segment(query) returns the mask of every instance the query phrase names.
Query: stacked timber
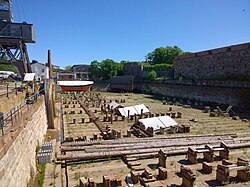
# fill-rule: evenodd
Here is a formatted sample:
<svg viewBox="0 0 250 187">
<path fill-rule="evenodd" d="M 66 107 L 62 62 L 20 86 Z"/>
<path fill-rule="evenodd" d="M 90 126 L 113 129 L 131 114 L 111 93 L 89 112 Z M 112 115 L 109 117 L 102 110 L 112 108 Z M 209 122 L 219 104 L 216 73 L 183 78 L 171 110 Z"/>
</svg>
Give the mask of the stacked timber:
<svg viewBox="0 0 250 187">
<path fill-rule="evenodd" d="M 124 156 L 128 157 L 143 158 L 157 157 L 159 149 L 161 149 L 165 152 L 170 155 L 186 154 L 188 146 L 195 146 L 199 148 L 203 147 L 208 144 L 212 146 L 219 146 L 222 141 L 230 148 L 245 147 L 250 147 L 250 141 L 242 141 L 236 140 L 231 136 L 207 135 L 209 136 L 194 136 L 166 138 L 151 138 L 133 139 L 117 140 L 97 141 L 92 143 L 90 142 L 66 143 L 61 146 L 61 151 L 67 154 L 58 157 L 59 160 L 78 160 L 95 159 L 113 157 L 119 157 Z M 68 153 L 74 151 L 74 154 Z"/>
</svg>

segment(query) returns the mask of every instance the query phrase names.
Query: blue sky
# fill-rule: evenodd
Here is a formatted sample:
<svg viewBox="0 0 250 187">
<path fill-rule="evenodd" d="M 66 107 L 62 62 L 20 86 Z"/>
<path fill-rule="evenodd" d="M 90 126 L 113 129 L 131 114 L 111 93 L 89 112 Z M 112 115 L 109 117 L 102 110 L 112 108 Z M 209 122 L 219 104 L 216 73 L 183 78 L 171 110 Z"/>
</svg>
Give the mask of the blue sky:
<svg viewBox="0 0 250 187">
<path fill-rule="evenodd" d="M 44 63 L 47 61 L 47 49 L 51 50 L 53 64 L 63 66 L 75 64 L 90 64 L 91 61 L 96 60 L 100 61 L 109 58 L 119 62 L 122 60 L 135 61 L 143 61 L 147 53 L 151 52 L 158 47 L 172 46 L 176 45 L 185 51 L 194 52 L 248 42 L 250 41 L 250 0 L 78 0 L 74 1 L 64 0 L 13 0 L 13 10 L 15 22 L 26 22 L 34 24 L 36 32 L 36 44 L 28 44 L 28 50 L 30 59 L 34 59 Z"/>
</svg>

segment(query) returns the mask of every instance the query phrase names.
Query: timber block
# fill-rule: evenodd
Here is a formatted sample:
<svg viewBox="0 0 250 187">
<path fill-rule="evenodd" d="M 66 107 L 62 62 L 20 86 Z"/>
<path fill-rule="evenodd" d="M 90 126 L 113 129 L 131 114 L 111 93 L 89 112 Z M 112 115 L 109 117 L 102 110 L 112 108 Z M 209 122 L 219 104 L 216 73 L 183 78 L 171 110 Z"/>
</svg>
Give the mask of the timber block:
<svg viewBox="0 0 250 187">
<path fill-rule="evenodd" d="M 247 160 L 242 158 L 238 158 L 237 161 L 237 166 L 249 166 L 250 164 L 250 162 Z"/>
<path fill-rule="evenodd" d="M 159 162 L 158 160 L 158 165 L 161 167 L 166 168 L 166 165 L 167 155 L 161 148 L 160 151 L 158 153 L 158 158 Z"/>
<path fill-rule="evenodd" d="M 139 181 L 139 173 L 135 171 L 131 171 L 131 177 L 133 184 L 137 184 Z"/>
<path fill-rule="evenodd" d="M 182 186 L 187 187 L 193 187 L 195 183 L 196 177 L 196 176 L 191 169 L 185 166 L 181 165 L 181 169 L 182 181 Z"/>
<path fill-rule="evenodd" d="M 141 166 L 132 166 L 131 169 L 135 171 L 141 171 L 145 170 L 145 168 Z"/>
<path fill-rule="evenodd" d="M 237 166 L 246 166 L 246 168 L 237 171 L 237 177 L 242 181 L 250 181 L 250 162 L 247 160 L 242 158 L 238 158 L 237 161 Z"/>
<path fill-rule="evenodd" d="M 238 170 L 237 173 L 237 177 L 242 181 L 246 182 L 250 181 L 250 169 L 246 170 L 248 169 L 244 170 Z"/>
<path fill-rule="evenodd" d="M 96 183 L 95 183 L 93 178 L 88 178 L 89 186 L 87 187 L 96 187 Z"/>
<path fill-rule="evenodd" d="M 159 178 L 162 180 L 168 179 L 167 178 L 167 169 L 162 167 L 159 167 L 158 170 L 159 174 Z"/>
<path fill-rule="evenodd" d="M 103 178 L 103 187 L 111 187 L 111 182 L 109 176 L 104 175 Z"/>
<path fill-rule="evenodd" d="M 115 186 L 120 187 L 122 186 L 122 180 L 121 176 L 117 175 L 116 174 L 114 178 L 115 184 Z"/>
<path fill-rule="evenodd" d="M 187 156 L 188 161 L 192 163 L 193 164 L 197 164 L 197 150 L 196 149 L 192 147 L 188 147 Z"/>
<path fill-rule="evenodd" d="M 217 165 L 216 176 L 216 180 L 220 182 L 220 183 L 227 184 L 229 183 L 229 166 L 219 165 Z"/>
<path fill-rule="evenodd" d="M 225 159 L 222 160 L 222 165 L 232 165 L 234 164 L 230 161 Z"/>
<path fill-rule="evenodd" d="M 148 170 L 146 168 L 142 174 L 142 177 L 148 179 L 152 179 L 153 177 L 152 173 Z"/>
<path fill-rule="evenodd" d="M 125 157 L 124 159 L 126 163 L 136 161 L 139 159 L 135 157 Z"/>
<path fill-rule="evenodd" d="M 212 147 L 208 145 L 205 145 L 205 148 L 209 150 L 209 152 L 205 152 L 203 153 L 204 157 L 204 161 L 205 160 L 208 162 L 213 162 L 214 160 L 214 152 Z"/>
<path fill-rule="evenodd" d="M 219 151 L 219 156 L 224 159 L 229 159 L 229 149 L 227 145 L 223 142 L 221 142 L 220 145 L 220 147 L 224 148 L 224 150 Z"/>
<path fill-rule="evenodd" d="M 204 173 L 208 174 L 212 173 L 212 165 L 206 162 L 203 162 L 202 167 Z"/>
<path fill-rule="evenodd" d="M 177 118 L 181 118 L 182 117 L 182 113 L 181 112 L 177 112 Z"/>
<path fill-rule="evenodd" d="M 136 166 L 140 166 L 142 164 L 140 162 L 136 161 L 130 161 L 129 163 L 128 161 L 128 166 L 131 167 Z"/>
<path fill-rule="evenodd" d="M 82 178 L 79 178 L 79 187 L 88 187 L 88 182 L 84 177 L 80 177 Z"/>
</svg>

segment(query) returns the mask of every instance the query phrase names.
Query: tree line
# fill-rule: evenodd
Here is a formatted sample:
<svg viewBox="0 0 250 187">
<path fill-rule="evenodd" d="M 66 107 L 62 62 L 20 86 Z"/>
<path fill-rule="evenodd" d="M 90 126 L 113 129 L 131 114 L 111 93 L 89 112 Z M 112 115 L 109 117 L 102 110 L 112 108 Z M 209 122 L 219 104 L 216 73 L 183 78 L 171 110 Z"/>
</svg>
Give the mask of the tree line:
<svg viewBox="0 0 250 187">
<path fill-rule="evenodd" d="M 184 55 L 190 52 L 185 52 L 177 46 L 166 46 L 168 47 L 163 47 L 157 48 L 153 51 L 149 53 L 145 56 L 145 60 L 144 69 L 151 71 L 149 75 L 149 79 L 153 79 L 157 76 L 155 72 L 155 70 L 167 70 L 172 68 L 173 62 L 175 57 L 180 55 Z M 91 62 L 90 72 L 91 72 L 94 79 L 101 79 L 105 80 L 109 79 L 113 76 L 121 76 L 123 72 L 123 66 L 126 61 L 116 62 L 111 59 L 107 59 L 100 62 L 96 60 L 95 60 Z"/>
</svg>

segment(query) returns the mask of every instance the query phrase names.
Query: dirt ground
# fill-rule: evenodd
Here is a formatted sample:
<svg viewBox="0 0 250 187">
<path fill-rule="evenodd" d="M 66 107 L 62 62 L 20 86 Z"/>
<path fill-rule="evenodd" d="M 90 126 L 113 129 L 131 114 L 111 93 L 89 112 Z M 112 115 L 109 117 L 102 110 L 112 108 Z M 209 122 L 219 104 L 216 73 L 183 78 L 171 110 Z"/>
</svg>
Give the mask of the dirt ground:
<svg viewBox="0 0 250 187">
<path fill-rule="evenodd" d="M 168 112 L 171 106 L 173 112 L 182 112 L 182 118 L 175 118 L 176 123 L 190 125 L 191 131 L 187 135 L 196 134 L 237 134 L 238 138 L 250 139 L 250 122 L 245 122 L 239 119 L 234 121 L 231 117 L 210 117 L 208 113 L 204 113 L 202 110 L 194 108 L 188 108 L 179 104 L 177 105 L 163 105 L 162 100 L 166 98 L 155 98 L 150 95 L 130 93 L 115 93 L 101 92 L 101 96 L 107 100 L 119 100 L 124 99 L 127 101 L 121 105 L 130 106 L 140 104 L 145 104 L 151 113 L 164 113 Z M 80 162 L 82 163 L 68 165 L 67 169 L 69 182 L 69 186 L 78 186 L 78 179 L 83 176 L 86 178 L 92 177 L 99 186 L 101 185 L 103 175 L 108 175 L 111 179 L 115 177 L 121 177 L 123 180 L 123 185 L 126 186 L 124 179 L 130 172 L 130 170 L 120 157 L 114 160 L 110 159 L 105 160 Z M 98 134 L 100 138 L 100 132 L 93 122 L 89 122 L 88 116 L 84 111 L 77 103 L 75 108 L 63 108 L 67 113 L 64 118 L 65 137 L 86 136 L 88 140 L 93 138 L 93 134 Z M 185 156 L 174 156 L 167 159 L 167 163 L 168 179 L 160 182 L 163 186 L 180 186 L 182 180 L 179 174 L 181 164 L 187 165 Z M 218 159 L 212 163 L 213 167 L 213 173 L 208 175 L 202 173 L 202 159 L 199 159 L 199 164 L 188 165 L 190 168 L 194 170 L 197 177 L 196 182 L 196 186 L 219 186 L 218 182 L 215 180 L 216 170 L 216 166 L 222 162 Z M 122 135 L 126 135 L 128 129 L 132 126 L 133 121 L 124 120 L 126 121 L 117 120 L 119 121 L 113 121 L 113 125 L 109 122 L 104 122 L 113 129 L 121 131 Z M 156 178 L 158 172 L 157 167 L 158 159 L 146 159 L 138 161 L 146 168 L 150 170 Z M 245 148 L 234 151 L 230 151 L 230 160 L 235 163 L 238 157 L 243 157 L 250 160 L 250 149 Z M 242 183 L 237 180 L 236 176 L 236 172 L 232 172 L 229 186 L 250 186 L 250 183 Z M 96 109 L 98 112 L 94 114 L 102 121 L 104 114 L 102 113 L 100 108 L 91 107 L 89 108 L 93 113 Z M 68 114 L 70 110 L 74 110 L 76 114 Z M 85 119 L 85 123 L 80 123 L 83 116 Z M 174 136 L 176 135 L 164 134 L 163 136 Z M 76 124 L 72 124 L 74 118 L 76 120 Z M 80 109 L 83 113 L 79 114 Z M 193 123 L 191 119 L 195 119 Z M 203 158 L 201 154 L 199 158 Z M 137 187 L 141 185 L 133 185 Z"/>
</svg>

